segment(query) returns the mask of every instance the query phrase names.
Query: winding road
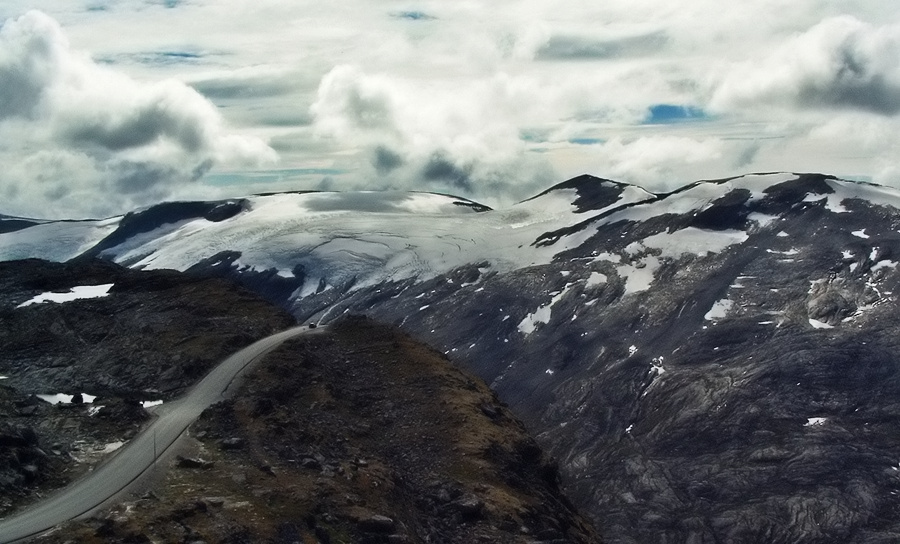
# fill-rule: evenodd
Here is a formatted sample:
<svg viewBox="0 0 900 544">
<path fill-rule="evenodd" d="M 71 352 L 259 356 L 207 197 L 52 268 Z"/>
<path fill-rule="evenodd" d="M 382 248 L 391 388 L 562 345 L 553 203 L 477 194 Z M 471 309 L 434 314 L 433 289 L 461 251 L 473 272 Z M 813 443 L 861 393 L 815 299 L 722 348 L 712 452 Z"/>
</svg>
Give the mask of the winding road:
<svg viewBox="0 0 900 544">
<path fill-rule="evenodd" d="M 9 543 L 39 534 L 59 524 L 90 512 L 122 491 L 154 465 L 155 461 L 180 437 L 185 430 L 206 408 L 230 395 L 233 382 L 253 363 L 288 339 L 304 334 L 314 334 L 323 330 L 296 327 L 262 339 L 230 356 L 217 366 L 182 398 L 162 406 L 153 422 L 112 457 L 90 473 L 59 492 L 21 512 L 0 521 L 0 543 Z"/>
</svg>

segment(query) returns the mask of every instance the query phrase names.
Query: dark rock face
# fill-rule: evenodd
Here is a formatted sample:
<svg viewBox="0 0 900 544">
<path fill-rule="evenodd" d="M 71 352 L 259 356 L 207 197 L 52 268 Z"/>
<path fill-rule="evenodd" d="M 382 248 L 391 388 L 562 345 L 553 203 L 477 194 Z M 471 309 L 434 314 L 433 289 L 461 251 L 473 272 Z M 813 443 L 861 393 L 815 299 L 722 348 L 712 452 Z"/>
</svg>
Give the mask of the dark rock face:
<svg viewBox="0 0 900 544">
<path fill-rule="evenodd" d="M 293 318 L 250 293 L 220 280 L 200 280 L 169 271 L 136 272 L 102 261 L 62 264 L 30 260 L 0 263 L 0 383 L 0 512 L 4 513 L 66 483 L 99 462 L 114 445 L 130 438 L 149 416 L 138 401 L 170 399 L 178 395 L 226 355 L 255 340 L 292 325 Z M 36 295 L 49 291 L 67 291 L 74 286 L 113 284 L 108 297 L 16 307 Z M 50 405 L 33 394 L 71 393 L 71 404 Z M 98 397 L 88 404 L 86 395 Z"/>
</svg>

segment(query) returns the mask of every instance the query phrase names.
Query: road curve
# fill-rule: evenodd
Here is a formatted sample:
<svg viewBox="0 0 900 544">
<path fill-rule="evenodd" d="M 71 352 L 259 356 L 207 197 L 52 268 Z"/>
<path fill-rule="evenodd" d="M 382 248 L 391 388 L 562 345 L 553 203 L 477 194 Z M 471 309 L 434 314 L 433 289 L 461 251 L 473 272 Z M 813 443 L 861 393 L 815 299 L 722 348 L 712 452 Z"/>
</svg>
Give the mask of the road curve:
<svg viewBox="0 0 900 544">
<path fill-rule="evenodd" d="M 262 356 L 290 338 L 303 334 L 311 334 L 322 330 L 296 327 L 262 339 L 230 356 L 217 366 L 181 399 L 165 405 L 151 424 L 111 458 L 90 473 L 59 492 L 22 512 L 0 521 L 0 543 L 8 543 L 39 534 L 59 524 L 86 514 L 122 490 L 144 473 L 206 408 L 224 398 L 236 377 Z"/>
</svg>

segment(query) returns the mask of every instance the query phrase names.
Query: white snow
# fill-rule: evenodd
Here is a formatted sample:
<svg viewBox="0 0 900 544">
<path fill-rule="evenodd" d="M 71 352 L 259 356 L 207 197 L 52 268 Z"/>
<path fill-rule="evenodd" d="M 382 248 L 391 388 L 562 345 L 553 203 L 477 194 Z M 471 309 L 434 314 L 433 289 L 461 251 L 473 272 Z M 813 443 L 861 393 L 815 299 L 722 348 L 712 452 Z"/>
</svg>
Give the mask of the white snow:
<svg viewBox="0 0 900 544">
<path fill-rule="evenodd" d="M 102 284 L 104 285 L 84 286 L 77 286 L 72 288 L 67 292 L 62 293 L 56 292 L 45 292 L 17 306 L 17 309 L 35 304 L 40 304 L 50 302 L 59 303 L 63 303 L 81 299 L 85 299 L 100 298 L 108 296 L 110 288 L 115 284 Z"/>
<path fill-rule="evenodd" d="M 850 233 L 855 236 L 863 239 L 867 239 L 871 237 L 865 233 L 865 229 L 854 231 Z"/>
<path fill-rule="evenodd" d="M 106 454 L 116 451 L 124 446 L 126 442 L 120 441 L 116 441 L 107 444 L 102 448 L 98 450 L 99 453 Z"/>
<path fill-rule="evenodd" d="M 608 278 L 605 274 L 597 272 L 592 272 L 586 282 L 584 286 L 588 287 L 605 284 L 608 280 Z"/>
<path fill-rule="evenodd" d="M 808 321 L 810 325 L 817 329 L 831 329 L 835 327 L 824 322 L 811 318 L 809 318 Z"/>
<path fill-rule="evenodd" d="M 819 426 L 823 425 L 827 422 L 827 418 L 823 417 L 811 417 L 813 418 L 808 418 L 807 422 L 803 425 L 807 427 L 812 426 Z"/>
<path fill-rule="evenodd" d="M 536 328 L 538 324 L 545 324 L 549 322 L 552 315 L 552 307 L 563 298 L 572 284 L 567 284 L 563 290 L 559 292 L 550 294 L 552 297 L 550 302 L 537 308 L 534 312 L 527 314 L 518 325 L 518 330 L 526 336 L 531 334 Z"/>
<path fill-rule="evenodd" d="M 643 244 L 647 247 L 661 250 L 661 256 L 677 258 L 686 253 L 695 254 L 702 257 L 712 253 L 717 253 L 734 244 L 742 243 L 748 239 L 749 235 L 745 231 L 730 230 L 716 231 L 699 229 L 694 227 L 689 227 L 672 232 L 662 232 L 644 239 Z"/>
<path fill-rule="evenodd" d="M 781 231 L 775 235 L 778 237 L 786 237 L 790 236 L 787 232 L 783 231 Z"/>
<path fill-rule="evenodd" d="M 635 345 L 631 345 L 628 350 L 629 354 L 629 358 L 630 357 L 637 353 L 638 349 Z"/>
<path fill-rule="evenodd" d="M 62 262 L 75 257 L 95 245 L 115 230 L 118 225 L 120 217 L 98 221 L 56 222 L 48 222 L 17 231 L 0 234 L 0 260 L 6 261 L 30 258 L 40 258 L 53 261 Z"/>
<path fill-rule="evenodd" d="M 161 405 L 163 404 L 163 400 L 154 400 L 150 401 L 142 401 L 141 404 L 144 409 L 149 408 Z"/>
<path fill-rule="evenodd" d="M 898 265 L 898 262 L 889 260 L 882 260 L 873 265 L 871 269 L 873 272 L 878 270 L 884 268 L 896 269 Z"/>
<path fill-rule="evenodd" d="M 842 253 L 842 258 L 845 259 L 853 259 L 854 255 L 852 251 L 848 250 L 843 250 Z"/>
<path fill-rule="evenodd" d="M 634 264 L 623 264 L 616 267 L 617 274 L 621 277 L 625 279 L 625 295 L 641 292 L 648 290 L 653 282 L 655 271 L 660 267 L 661 263 L 657 257 L 653 256 L 648 256 Z"/>
<path fill-rule="evenodd" d="M 597 255 L 593 258 L 593 262 L 605 261 L 615 263 L 620 263 L 622 259 L 622 256 L 606 252 L 604 252 Z"/>
<path fill-rule="evenodd" d="M 63 394 L 65 393 L 58 393 L 56 394 L 41 394 L 35 395 L 40 399 L 52 404 L 71 404 L 74 395 Z M 93 402 L 97 397 L 82 393 L 84 403 L 88 404 Z"/>
<path fill-rule="evenodd" d="M 709 311 L 705 314 L 704 319 L 708 321 L 713 321 L 725 318 L 729 310 L 733 307 L 734 303 L 731 299 L 721 299 L 715 302 Z"/>
<path fill-rule="evenodd" d="M 748 215 L 748 219 L 757 223 L 760 228 L 766 228 L 772 223 L 778 220 L 779 218 L 778 216 L 768 215 L 757 212 L 753 212 Z"/>
<path fill-rule="evenodd" d="M 826 209 L 834 213 L 848 213 L 849 211 L 842 204 L 844 198 L 837 194 L 829 194 L 827 200 L 826 205 Z"/>
</svg>

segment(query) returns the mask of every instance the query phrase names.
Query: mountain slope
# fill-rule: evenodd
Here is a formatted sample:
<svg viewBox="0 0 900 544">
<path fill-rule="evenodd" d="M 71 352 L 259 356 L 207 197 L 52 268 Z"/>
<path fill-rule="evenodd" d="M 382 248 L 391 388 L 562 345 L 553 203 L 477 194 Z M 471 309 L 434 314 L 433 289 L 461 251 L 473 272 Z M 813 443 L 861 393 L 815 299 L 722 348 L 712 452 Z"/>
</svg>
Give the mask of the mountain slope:
<svg viewBox="0 0 900 544">
<path fill-rule="evenodd" d="M 590 526 L 558 489 L 558 469 L 484 383 L 449 364 L 445 357 L 394 329 L 356 317 L 277 348 L 240 382 L 233 397 L 209 408 L 194 426 L 183 458 L 162 457 L 154 464 L 157 478 L 145 482 L 152 490 L 140 499 L 131 497 L 99 517 L 68 524 L 39 538 L 39 542 L 194 542 L 200 540 L 223 542 L 476 542 L 531 543 L 536 541 L 599 542 Z M 0 386 L 0 506 L 6 513 L 57 488 L 116 452 L 150 417 L 136 400 L 163 397 L 167 402 L 200 379 L 216 360 L 243 344 L 294 323 L 287 314 L 226 282 L 192 277 L 170 271 L 132 271 L 104 262 L 56 264 L 31 260 L 0 263 L 0 332 L 5 350 L 0 359 L 5 384 Z M 53 405 L 28 394 L 55 391 L 60 388 L 84 399 Z"/>
<path fill-rule="evenodd" d="M 900 531 L 895 427 L 898 415 L 897 308 L 900 195 L 895 190 L 813 174 L 768 174 L 694 183 L 668 194 L 654 195 L 631 186 L 589 177 L 575 178 L 513 208 L 461 214 L 431 209 L 365 213 L 359 208 L 314 210 L 298 196 L 250 197 L 247 210 L 214 225 L 195 219 L 106 248 L 101 256 L 140 267 L 169 266 L 238 278 L 289 308 L 298 318 L 328 321 L 346 313 L 361 313 L 402 327 L 484 378 L 561 462 L 562 474 L 575 500 L 598 520 L 609 541 L 866 542 L 892 541 Z M 28 229 L 0 237 L 2 245 Z"/>
</svg>

